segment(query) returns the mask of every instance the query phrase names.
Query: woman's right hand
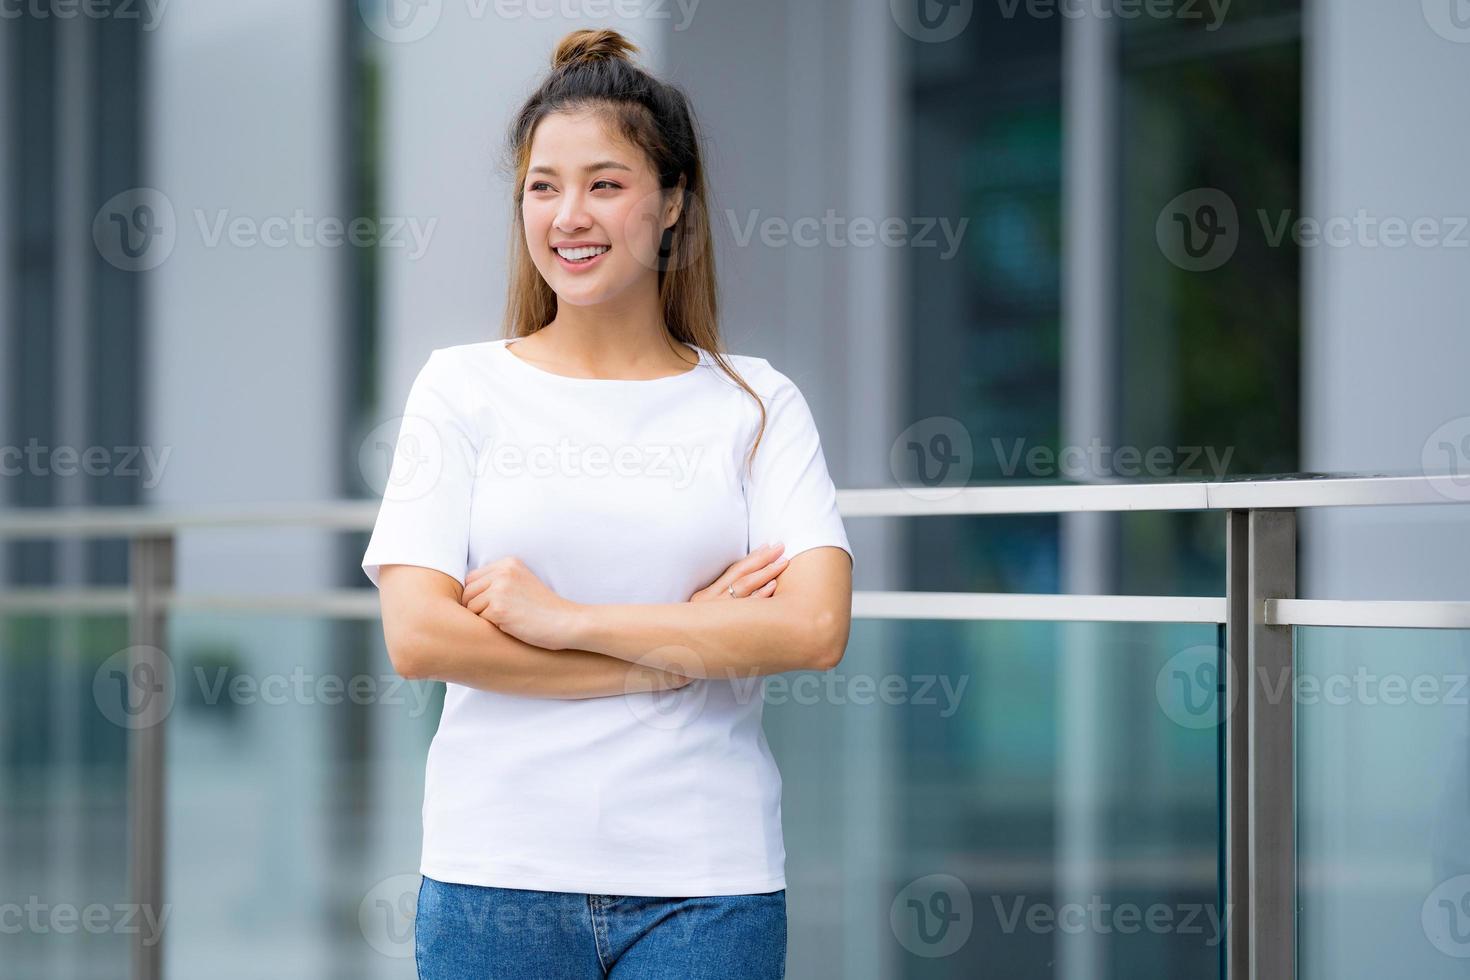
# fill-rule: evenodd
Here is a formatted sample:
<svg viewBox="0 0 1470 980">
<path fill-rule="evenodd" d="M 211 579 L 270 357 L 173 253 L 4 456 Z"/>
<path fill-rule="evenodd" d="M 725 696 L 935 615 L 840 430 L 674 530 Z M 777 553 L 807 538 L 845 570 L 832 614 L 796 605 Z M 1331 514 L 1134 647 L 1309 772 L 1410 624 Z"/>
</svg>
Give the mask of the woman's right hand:
<svg viewBox="0 0 1470 980">
<path fill-rule="evenodd" d="M 768 597 L 775 591 L 776 579 L 788 564 L 789 559 L 776 559 L 784 550 L 780 541 L 753 550 L 748 556 L 733 563 L 712 583 L 694 594 L 689 601 L 694 602 L 738 598 L 751 598 Z M 733 597 L 730 590 L 732 583 L 734 588 Z"/>
</svg>

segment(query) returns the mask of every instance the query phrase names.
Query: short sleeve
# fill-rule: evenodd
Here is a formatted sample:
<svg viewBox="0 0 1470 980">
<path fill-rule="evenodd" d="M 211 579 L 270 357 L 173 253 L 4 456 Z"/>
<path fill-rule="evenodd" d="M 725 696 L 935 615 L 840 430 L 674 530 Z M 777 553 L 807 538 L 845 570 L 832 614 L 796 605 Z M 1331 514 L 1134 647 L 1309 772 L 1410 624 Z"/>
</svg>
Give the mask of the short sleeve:
<svg viewBox="0 0 1470 980">
<path fill-rule="evenodd" d="M 443 349 L 433 351 L 411 386 L 394 441 L 391 446 L 391 466 L 383 487 L 382 502 L 361 566 L 376 587 L 382 565 L 407 564 L 440 570 L 463 584 L 468 570 L 469 527 L 478 440 L 466 403 L 466 386 L 456 383 L 451 354 Z"/>
<path fill-rule="evenodd" d="M 832 545 L 845 550 L 851 559 L 853 554 L 837 504 L 836 490 L 829 473 L 813 417 L 804 396 L 792 381 L 773 369 L 778 383 L 766 402 L 766 425 L 757 449 L 746 489 L 749 534 L 747 550 L 777 541 L 784 542 L 783 557 L 788 559 L 810 548 Z"/>
</svg>

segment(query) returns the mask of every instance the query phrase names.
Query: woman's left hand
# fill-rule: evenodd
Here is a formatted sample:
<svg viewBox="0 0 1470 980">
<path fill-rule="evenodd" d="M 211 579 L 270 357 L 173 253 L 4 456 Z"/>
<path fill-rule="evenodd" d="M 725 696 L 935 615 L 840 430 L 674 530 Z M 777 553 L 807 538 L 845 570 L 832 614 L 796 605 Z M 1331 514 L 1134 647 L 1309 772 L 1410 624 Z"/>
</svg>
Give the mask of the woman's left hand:
<svg viewBox="0 0 1470 980">
<path fill-rule="evenodd" d="M 551 650 L 566 649 L 578 605 L 558 595 L 548 587 L 518 558 L 510 556 L 485 565 L 468 573 L 461 600 L 463 605 L 504 632 L 532 645 Z"/>
</svg>

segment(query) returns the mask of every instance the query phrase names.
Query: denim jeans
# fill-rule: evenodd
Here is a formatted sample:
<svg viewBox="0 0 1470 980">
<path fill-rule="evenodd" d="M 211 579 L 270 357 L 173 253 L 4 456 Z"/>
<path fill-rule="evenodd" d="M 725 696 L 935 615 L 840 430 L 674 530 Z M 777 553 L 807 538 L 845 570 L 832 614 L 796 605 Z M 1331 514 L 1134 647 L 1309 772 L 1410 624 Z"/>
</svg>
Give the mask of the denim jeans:
<svg viewBox="0 0 1470 980">
<path fill-rule="evenodd" d="M 542 891 L 448 883 L 424 876 L 419 890 L 415 923 L 415 955 L 420 980 L 602 980 L 777 980 L 784 977 L 787 940 L 785 889 L 769 893 L 703 897 L 651 897 Z"/>
</svg>

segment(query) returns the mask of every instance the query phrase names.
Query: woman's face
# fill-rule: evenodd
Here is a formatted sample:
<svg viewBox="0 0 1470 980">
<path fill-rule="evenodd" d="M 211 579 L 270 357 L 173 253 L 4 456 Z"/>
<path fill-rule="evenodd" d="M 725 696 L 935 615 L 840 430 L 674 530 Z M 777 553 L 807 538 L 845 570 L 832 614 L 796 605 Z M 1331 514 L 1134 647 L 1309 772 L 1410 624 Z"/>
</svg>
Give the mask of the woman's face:
<svg viewBox="0 0 1470 980">
<path fill-rule="evenodd" d="M 657 250 L 663 231 L 679 218 L 678 195 L 663 193 L 644 153 L 610 131 L 598 115 L 583 113 L 554 113 L 541 120 L 534 132 L 523 193 L 522 211 L 527 246 L 537 269 L 562 302 L 588 307 L 614 300 L 641 283 L 657 284 Z"/>
</svg>

